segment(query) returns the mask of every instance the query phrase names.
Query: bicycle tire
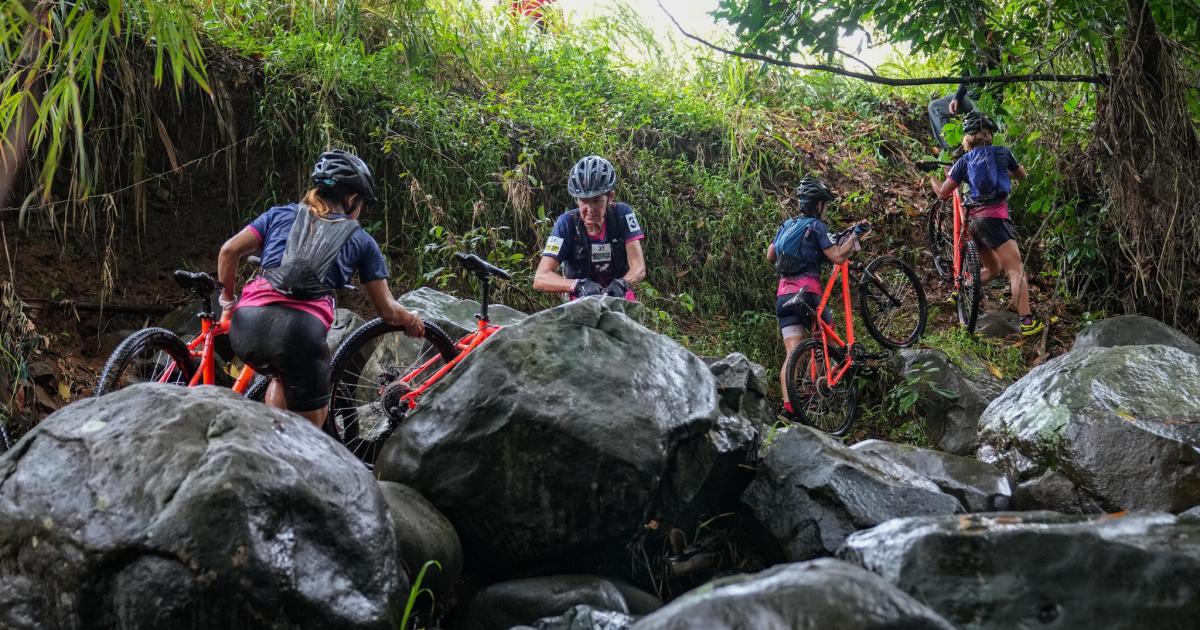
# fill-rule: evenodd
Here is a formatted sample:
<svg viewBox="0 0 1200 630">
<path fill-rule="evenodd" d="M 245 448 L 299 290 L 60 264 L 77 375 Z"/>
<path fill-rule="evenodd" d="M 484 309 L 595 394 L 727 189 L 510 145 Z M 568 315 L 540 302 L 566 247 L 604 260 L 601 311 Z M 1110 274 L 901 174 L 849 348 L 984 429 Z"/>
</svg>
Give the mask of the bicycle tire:
<svg viewBox="0 0 1200 630">
<path fill-rule="evenodd" d="M 156 353 L 161 353 L 174 362 L 177 373 L 170 376 L 167 382 L 184 386 L 188 385 L 196 370 L 196 366 L 186 345 L 174 332 L 163 328 L 147 328 L 134 333 L 119 344 L 105 364 L 94 392 L 94 396 L 101 396 L 125 387 L 123 379 L 131 369 L 137 369 L 137 359 L 144 352 L 152 349 L 156 354 L 153 365 L 157 366 L 161 363 Z M 145 381 L 158 381 L 158 375 L 153 375 Z"/>
<path fill-rule="evenodd" d="M 258 402 L 264 402 L 266 391 L 270 383 L 270 378 L 262 374 L 256 374 L 245 391 L 244 395 L 247 399 Z"/>
<path fill-rule="evenodd" d="M 968 239 L 964 245 L 962 264 L 956 296 L 956 305 L 960 323 L 972 335 L 975 331 L 982 299 L 982 287 L 980 267 L 980 260 L 977 247 L 973 241 Z"/>
<path fill-rule="evenodd" d="M 368 370 L 368 365 L 380 349 L 385 336 L 394 334 L 403 335 L 403 329 L 375 318 L 357 329 L 339 346 L 331 362 L 331 389 L 330 414 L 323 428 L 366 464 L 371 467 L 384 443 L 398 425 L 392 413 L 384 409 L 382 395 L 390 384 L 398 381 L 410 372 L 414 364 L 418 365 L 432 355 L 428 354 L 431 350 L 447 363 L 460 353 L 453 340 L 439 327 L 425 320 L 424 344 L 418 351 L 417 357 L 406 366 L 396 365 L 375 365 L 373 371 Z M 376 417 L 370 430 L 366 431 L 360 418 L 366 412 Z M 390 373 L 387 384 L 380 384 L 379 378 Z"/>
<path fill-rule="evenodd" d="M 785 364 L 785 378 L 789 400 L 800 417 L 802 423 L 822 431 L 832 436 L 839 437 L 846 434 L 854 424 L 858 411 L 858 391 L 855 376 L 855 366 L 851 367 L 835 387 L 831 388 L 823 384 L 826 374 L 823 356 L 824 350 L 822 342 L 818 339 L 809 339 L 800 343 L 789 355 Z"/>
<path fill-rule="evenodd" d="M 952 281 L 953 269 L 953 262 L 951 256 L 953 245 L 953 241 L 946 225 L 947 220 L 951 218 L 951 211 L 946 200 L 939 200 L 931 204 L 926 213 L 926 237 L 936 273 L 944 281 Z"/>
<path fill-rule="evenodd" d="M 928 314 L 928 303 L 923 287 L 915 271 L 901 260 L 891 256 L 883 256 L 872 260 L 859 277 L 859 308 L 868 332 L 882 345 L 893 350 L 910 346 L 918 340 L 924 331 Z M 902 316 L 914 310 L 915 319 L 909 326 L 907 320 L 894 319 L 889 316 Z M 898 322 L 898 328 L 886 324 L 890 322 Z M 898 280 L 898 283 L 885 281 L 885 275 L 888 280 Z M 915 303 L 910 303 L 909 297 L 915 298 Z"/>
</svg>

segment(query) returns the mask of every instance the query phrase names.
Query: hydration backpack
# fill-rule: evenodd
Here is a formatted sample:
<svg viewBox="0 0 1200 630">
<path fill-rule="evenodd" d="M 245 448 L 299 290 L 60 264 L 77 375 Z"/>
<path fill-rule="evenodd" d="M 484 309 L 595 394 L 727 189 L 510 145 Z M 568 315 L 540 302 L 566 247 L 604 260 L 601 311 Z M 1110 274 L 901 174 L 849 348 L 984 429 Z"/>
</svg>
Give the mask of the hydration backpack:
<svg viewBox="0 0 1200 630">
<path fill-rule="evenodd" d="M 587 234 L 586 227 L 578 209 L 570 210 L 569 228 L 572 232 L 573 251 L 564 259 L 564 276 L 569 279 L 589 278 L 598 282 L 611 278 L 622 278 L 628 271 L 628 262 L 625 241 L 627 233 L 623 227 L 628 224 L 620 219 L 616 203 L 609 206 L 606 212 L 606 242 L 596 246 L 607 246 L 608 261 L 592 260 L 597 253 L 590 238 Z M 597 263 L 609 265 L 604 273 L 594 273 Z"/>
<path fill-rule="evenodd" d="M 811 252 L 805 251 L 804 240 L 810 228 L 816 223 L 817 219 L 805 216 L 790 218 L 783 223 L 773 243 L 776 256 L 776 269 L 779 274 L 785 276 L 797 275 L 807 270 L 810 266 Z"/>
<path fill-rule="evenodd" d="M 360 227 L 356 220 L 346 217 L 328 220 L 316 216 L 306 204 L 300 204 L 296 210 L 296 216 L 288 235 L 281 265 L 264 270 L 263 274 L 274 289 L 280 293 L 299 300 L 311 300 L 332 294 L 337 287 L 330 285 L 327 276 L 343 245 Z"/>
<path fill-rule="evenodd" d="M 1001 174 L 996 155 L 998 147 L 989 145 L 974 148 L 965 155 L 967 170 L 967 178 L 971 188 L 970 196 L 972 202 L 976 205 L 1006 198 L 1011 186 L 1008 182 L 1007 173 Z"/>
</svg>

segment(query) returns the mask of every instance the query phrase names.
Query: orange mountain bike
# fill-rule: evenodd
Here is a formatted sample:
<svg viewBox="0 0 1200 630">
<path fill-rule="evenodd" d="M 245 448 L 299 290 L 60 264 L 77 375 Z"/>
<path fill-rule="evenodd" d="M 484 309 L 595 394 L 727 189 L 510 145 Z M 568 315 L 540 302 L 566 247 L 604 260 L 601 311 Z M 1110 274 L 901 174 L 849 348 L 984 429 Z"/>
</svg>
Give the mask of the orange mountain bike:
<svg viewBox="0 0 1200 630">
<path fill-rule="evenodd" d="M 978 247 L 971 237 L 960 191 L 956 189 L 951 200 L 937 200 L 930 205 L 926 213 L 927 238 L 936 271 L 943 280 L 953 280 L 955 303 L 960 324 L 971 334 L 975 331 L 982 300 L 981 265 Z M 950 164 L 945 162 L 925 161 L 917 164 L 920 170 L 930 172 Z"/>
<path fill-rule="evenodd" d="M 142 382 L 155 382 L 188 386 L 205 385 L 224 385 L 254 400 L 262 400 L 269 380 L 257 374 L 248 366 L 243 367 L 234 378 L 220 368 L 215 346 L 229 333 L 229 320 L 216 320 L 211 297 L 220 284 L 208 273 L 178 270 L 174 274 L 175 282 L 201 301 L 204 309 L 197 314 L 201 324 L 201 331 L 187 344 L 173 331 L 157 327 L 143 329 L 131 335 L 120 343 L 106 362 L 94 392 L 97 397 L 132 384 Z"/>
<path fill-rule="evenodd" d="M 813 336 L 800 343 L 788 356 L 785 365 L 785 380 L 789 399 L 804 423 L 836 436 L 844 435 L 854 423 L 858 413 L 858 387 L 856 378 L 863 362 L 885 358 L 888 352 L 870 353 L 856 339 L 850 285 L 852 272 L 858 272 L 858 307 L 870 335 L 887 349 L 907 348 L 919 339 L 926 325 L 927 303 L 923 288 L 914 270 L 902 261 L 892 256 L 881 256 L 863 267 L 847 260 L 834 265 L 818 306 L 813 313 Z M 840 279 L 845 335 L 840 335 L 833 325 L 816 314 L 825 312 Z M 849 234 L 849 229 L 832 237 L 837 243 Z M 798 302 L 813 311 L 801 298 Z"/>
<path fill-rule="evenodd" d="M 421 396 L 501 327 L 491 324 L 488 316 L 491 278 L 510 280 L 509 273 L 490 264 L 475 254 L 456 253 L 457 262 L 480 280 L 482 298 L 476 329 L 455 342 L 435 324 L 425 321 L 425 343 L 405 336 L 402 329 L 377 318 L 366 323 L 343 342 L 332 359 L 331 371 L 332 385 L 331 412 L 325 428 L 369 466 L 373 464 L 383 444 L 408 413 L 417 406 Z"/>
</svg>

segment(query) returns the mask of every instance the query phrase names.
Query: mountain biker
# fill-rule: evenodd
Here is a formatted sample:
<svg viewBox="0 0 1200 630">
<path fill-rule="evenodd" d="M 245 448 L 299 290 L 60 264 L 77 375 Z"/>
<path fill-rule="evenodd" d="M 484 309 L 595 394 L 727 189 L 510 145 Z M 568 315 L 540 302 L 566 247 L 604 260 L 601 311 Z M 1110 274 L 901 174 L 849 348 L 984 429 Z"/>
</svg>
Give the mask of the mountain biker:
<svg viewBox="0 0 1200 630">
<path fill-rule="evenodd" d="M 321 154 L 310 172 L 313 185 L 301 202 L 270 208 L 222 245 L 218 260 L 218 278 L 222 286 L 220 300 L 224 318 L 230 318 L 230 340 L 234 353 L 255 370 L 272 378 L 266 394 L 266 404 L 295 412 L 322 428 L 328 411 L 330 392 L 330 352 L 325 340 L 334 318 L 334 290 L 343 287 L 356 271 L 376 311 L 388 323 L 402 327 L 409 337 L 421 337 L 425 329 L 421 320 L 394 300 L 387 283 L 388 267 L 377 243 L 359 226 L 356 220 L 364 209 L 376 201 L 374 180 L 367 165 L 353 154 L 335 149 Z M 262 272 L 244 287 L 239 301 L 234 294 L 239 259 L 260 249 Z"/>
<path fill-rule="evenodd" d="M 580 159 L 569 172 L 567 187 L 578 208 L 563 213 L 557 220 L 545 245 L 532 285 L 538 291 L 565 293 L 572 299 L 597 295 L 606 295 L 634 300 L 633 285 L 645 278 L 645 264 L 641 240 L 645 235 L 633 211 L 628 205 L 615 201 L 616 171 L 610 162 L 601 157 L 593 155 Z M 564 267 L 563 273 L 559 273 L 560 264 Z"/>
<path fill-rule="evenodd" d="M 968 114 L 976 110 L 976 103 L 983 92 L 987 92 L 996 103 L 1002 98 L 1002 86 L 994 85 L 980 89 L 979 84 L 968 84 L 964 83 L 959 85 L 955 93 L 934 100 L 929 103 L 928 110 L 933 135 L 940 148 L 944 151 L 951 150 L 943 135 L 943 129 L 953 116 Z M 975 75 L 984 76 L 1000 66 L 1000 52 L 995 43 L 995 31 L 987 30 L 983 46 L 976 46 Z M 962 64 L 962 76 L 966 77 L 971 76 L 971 61 L 967 57 Z"/>
<path fill-rule="evenodd" d="M 781 225 L 767 251 L 767 261 L 774 264 L 780 276 L 777 288 L 776 312 L 785 348 L 785 360 L 814 325 L 813 316 L 820 305 L 822 295 L 821 270 L 823 266 L 844 262 L 859 246 L 860 236 L 870 227 L 864 220 L 856 223 L 851 233 L 839 243 L 834 243 L 822 218 L 826 204 L 834 199 L 834 195 L 819 178 L 805 177 L 797 187 L 794 195 L 800 210 L 800 216 L 788 219 Z M 785 371 L 781 368 L 780 379 L 784 402 L 784 416 L 791 420 L 797 415 L 788 396 Z M 820 317 L 832 325 L 832 313 L 827 307 Z"/>
<path fill-rule="evenodd" d="M 966 153 L 949 168 L 942 183 L 936 173 L 931 174 L 931 184 L 938 197 L 947 200 L 962 183 L 969 183 L 971 190 L 964 198 L 964 206 L 968 212 L 970 232 L 979 249 L 982 268 L 981 283 L 985 284 L 1004 270 L 1009 279 L 1010 289 L 1020 317 L 1021 334 L 1028 336 L 1040 332 L 1045 326 L 1032 312 L 1029 299 L 1028 284 L 1014 226 L 1010 219 L 1007 199 L 1012 187 L 1011 179 L 1023 180 L 1028 173 L 1007 147 L 993 145 L 992 138 L 999 127 L 988 117 L 977 110 L 964 117 L 964 136 L 962 145 Z"/>
</svg>

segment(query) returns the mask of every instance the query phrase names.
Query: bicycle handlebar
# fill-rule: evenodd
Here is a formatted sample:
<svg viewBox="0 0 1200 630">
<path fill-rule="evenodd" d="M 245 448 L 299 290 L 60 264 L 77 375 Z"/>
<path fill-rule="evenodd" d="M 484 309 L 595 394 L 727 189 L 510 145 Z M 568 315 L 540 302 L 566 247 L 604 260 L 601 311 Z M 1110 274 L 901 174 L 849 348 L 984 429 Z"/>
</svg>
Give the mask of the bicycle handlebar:
<svg viewBox="0 0 1200 630">
<path fill-rule="evenodd" d="M 924 160 L 916 163 L 916 168 L 922 172 L 932 172 L 942 167 L 952 166 L 952 163 L 935 160 Z"/>
</svg>

